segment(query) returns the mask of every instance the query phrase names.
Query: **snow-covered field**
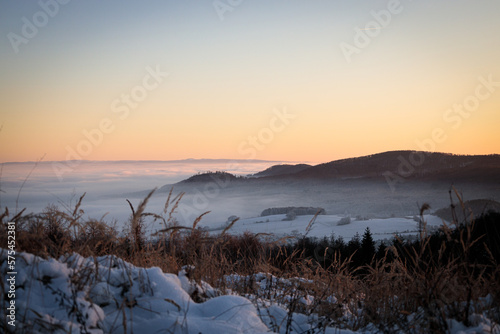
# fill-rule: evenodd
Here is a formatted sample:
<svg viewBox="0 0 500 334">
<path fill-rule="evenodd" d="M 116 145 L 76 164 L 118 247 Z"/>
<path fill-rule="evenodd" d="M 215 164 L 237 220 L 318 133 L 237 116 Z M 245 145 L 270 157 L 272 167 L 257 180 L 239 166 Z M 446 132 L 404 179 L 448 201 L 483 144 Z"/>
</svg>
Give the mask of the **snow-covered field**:
<svg viewBox="0 0 500 334">
<path fill-rule="evenodd" d="M 274 293 L 242 296 L 237 296 L 229 289 L 222 292 L 214 289 L 204 282 L 198 284 L 188 278 L 189 267 L 176 275 L 162 272 L 159 268 L 139 268 L 113 256 L 85 258 L 75 254 L 55 259 L 45 260 L 30 254 L 20 253 L 16 255 L 15 284 L 3 279 L 3 290 L 15 292 L 15 313 L 7 308 L 6 299 L 2 296 L 2 321 L 7 321 L 16 326 L 6 325 L 7 330 L 18 333 L 200 333 L 208 334 L 233 333 L 355 333 L 350 330 L 335 327 L 316 314 L 303 314 L 290 312 L 283 300 L 289 303 L 296 297 L 293 289 L 295 280 L 284 280 L 265 273 L 256 274 L 253 278 L 262 291 L 268 291 L 270 286 L 276 286 Z M 485 314 L 471 314 L 471 326 L 467 327 L 452 319 L 448 320 L 451 333 L 500 333 L 500 327 L 492 323 Z M 3 277 L 8 277 L 7 250 L 0 249 L 1 269 Z M 297 299 L 298 304 L 307 304 L 314 302 L 313 296 L 304 295 Z M 227 282 L 236 284 L 248 278 L 235 275 L 226 277 Z M 345 317 L 355 322 L 357 315 L 341 307 Z M 378 332 L 372 325 L 358 331 L 362 333 L 374 333 Z M 285 296 L 279 289 L 278 281 L 290 288 Z M 482 300 L 483 306 L 491 303 L 492 298 L 487 297 Z M 327 298 L 332 303 L 339 303 L 333 294 Z M 280 302 L 275 298 L 281 294 Z"/>
<path fill-rule="evenodd" d="M 368 226 L 374 240 L 390 239 L 396 235 L 407 236 L 419 234 L 419 223 L 412 217 L 406 217 L 379 219 L 374 219 L 358 220 L 352 217 L 349 224 L 338 224 L 346 216 L 334 215 L 319 215 L 315 217 L 311 215 L 298 216 L 293 220 L 289 221 L 283 220 L 287 217 L 285 214 L 251 218 L 239 219 L 227 232 L 233 234 L 241 234 L 247 231 L 256 234 L 260 233 L 265 234 L 270 234 L 278 239 L 287 236 L 301 236 L 305 235 L 318 238 L 329 237 L 333 234 L 337 237 L 343 237 L 347 242 L 357 234 L 362 235 Z M 424 219 L 428 230 L 432 230 L 441 226 L 445 223 L 442 219 L 433 215 L 424 215 Z M 225 226 L 210 230 L 215 233 L 220 232 Z"/>
</svg>

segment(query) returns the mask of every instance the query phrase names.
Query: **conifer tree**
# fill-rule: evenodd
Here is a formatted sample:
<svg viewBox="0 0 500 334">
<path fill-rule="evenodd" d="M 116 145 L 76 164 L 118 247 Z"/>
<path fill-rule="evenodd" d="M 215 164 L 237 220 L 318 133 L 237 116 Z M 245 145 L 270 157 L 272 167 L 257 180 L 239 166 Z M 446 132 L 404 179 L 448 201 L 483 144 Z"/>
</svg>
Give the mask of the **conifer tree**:
<svg viewBox="0 0 500 334">
<path fill-rule="evenodd" d="M 361 252 L 363 259 L 366 263 L 369 263 L 372 259 L 376 252 L 375 245 L 370 229 L 367 227 L 363 236 L 361 243 Z"/>
</svg>

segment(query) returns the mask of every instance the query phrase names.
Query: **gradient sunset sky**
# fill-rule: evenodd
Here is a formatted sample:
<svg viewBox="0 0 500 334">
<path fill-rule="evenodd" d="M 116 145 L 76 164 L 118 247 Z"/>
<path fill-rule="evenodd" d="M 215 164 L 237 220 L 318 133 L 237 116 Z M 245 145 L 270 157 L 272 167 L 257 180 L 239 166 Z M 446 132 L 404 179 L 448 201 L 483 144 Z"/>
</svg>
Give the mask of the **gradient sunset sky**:
<svg viewBox="0 0 500 334">
<path fill-rule="evenodd" d="M 422 149 L 461 154 L 488 154 L 500 152 L 500 1 L 483 0 L 299 1 L 239 0 L 203 1 L 82 1 L 0 1 L 0 162 L 37 160 L 45 154 L 44 161 L 78 158 L 89 160 L 169 160 L 191 158 L 258 159 L 321 162 L 397 149 Z"/>
</svg>

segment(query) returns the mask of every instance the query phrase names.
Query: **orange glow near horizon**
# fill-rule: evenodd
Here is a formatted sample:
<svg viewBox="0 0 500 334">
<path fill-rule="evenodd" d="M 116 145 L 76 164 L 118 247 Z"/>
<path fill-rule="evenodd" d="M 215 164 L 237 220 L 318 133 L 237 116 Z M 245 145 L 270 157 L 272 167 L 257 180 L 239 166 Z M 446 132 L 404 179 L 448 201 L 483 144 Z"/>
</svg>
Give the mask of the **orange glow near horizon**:
<svg viewBox="0 0 500 334">
<path fill-rule="evenodd" d="M 17 54 L 7 37 L 0 42 L 0 88 L 4 94 L 0 102 L 0 162 L 33 161 L 46 154 L 44 160 L 172 160 L 192 158 L 254 159 L 284 161 L 305 161 L 318 163 L 394 150 L 428 150 L 458 154 L 500 154 L 499 112 L 500 100 L 500 47 L 484 37 L 500 28 L 496 15 L 500 3 L 452 5 L 425 1 L 405 4 L 401 13 L 393 16 L 390 24 L 348 60 L 339 46 L 343 42 L 355 45 L 355 26 L 363 27 L 371 18 L 371 11 L 385 10 L 387 3 L 353 4 L 318 3 L 314 5 L 253 3 L 237 8 L 222 22 L 210 6 L 191 7 L 180 3 L 143 5 L 110 1 L 102 9 L 86 4 L 68 5 L 27 43 L 19 45 Z M 24 7 L 15 3 L 4 4 L 6 31 L 21 34 L 23 16 L 28 17 L 41 8 L 35 3 Z M 110 19 L 99 23 L 92 21 L 97 13 Z M 435 130 L 443 132 L 439 141 L 432 137 Z M 113 17 L 117 5 L 121 7 L 119 17 Z M 465 14 L 471 24 L 462 22 Z"/>
</svg>

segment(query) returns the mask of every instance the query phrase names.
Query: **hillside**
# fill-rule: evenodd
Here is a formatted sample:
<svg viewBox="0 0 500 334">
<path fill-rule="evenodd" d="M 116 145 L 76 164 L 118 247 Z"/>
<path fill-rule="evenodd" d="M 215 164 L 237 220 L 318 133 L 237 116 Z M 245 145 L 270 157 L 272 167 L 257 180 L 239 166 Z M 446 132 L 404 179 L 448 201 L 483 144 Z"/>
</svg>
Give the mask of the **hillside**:
<svg viewBox="0 0 500 334">
<path fill-rule="evenodd" d="M 252 177 L 259 177 L 274 176 L 283 175 L 296 174 L 313 166 L 306 164 L 298 164 L 294 165 L 286 164 L 282 164 L 280 165 L 275 165 L 270 167 L 265 170 L 249 176 Z"/>
<path fill-rule="evenodd" d="M 450 182 L 456 181 L 477 182 L 500 183 L 500 155 L 458 155 L 442 153 L 415 151 L 390 151 L 366 156 L 337 160 L 313 166 L 305 164 L 289 165 L 285 164 L 273 166 L 252 175 L 251 178 L 257 178 L 261 180 L 279 180 L 326 179 L 335 180 L 358 179 L 374 179 L 387 180 L 402 179 L 431 181 L 436 180 Z M 236 176 L 223 172 L 209 173 L 194 175 L 180 183 L 203 182 L 210 182 L 215 179 L 236 180 Z"/>
<path fill-rule="evenodd" d="M 460 204 L 455 204 L 454 210 L 449 206 L 435 211 L 435 215 L 447 221 L 453 221 L 454 218 L 460 223 L 466 222 L 470 222 L 471 218 L 475 219 L 478 217 L 491 211 L 496 212 L 500 212 L 500 203 L 496 201 L 484 199 L 478 199 L 474 200 L 465 201 L 462 208 Z M 455 218 L 453 215 L 453 210 L 455 214 Z"/>
<path fill-rule="evenodd" d="M 187 224 L 205 211 L 211 211 L 210 215 L 204 218 L 208 225 L 216 226 L 232 215 L 240 217 L 254 217 L 268 207 L 321 207 L 331 214 L 347 214 L 381 218 L 406 216 L 417 214 L 419 204 L 428 203 L 434 210 L 445 207 L 450 204 L 448 192 L 452 186 L 463 195 L 463 200 L 480 199 L 490 199 L 498 201 L 500 185 L 500 155 L 474 156 L 466 156 L 438 153 L 429 153 L 410 151 L 392 151 L 361 157 L 339 160 L 308 167 L 295 173 L 283 174 L 283 167 L 275 167 L 276 175 L 257 177 L 239 177 L 221 172 L 200 174 L 175 184 L 165 185 L 157 191 L 158 201 L 175 186 L 176 191 L 184 192 L 181 220 Z M 137 198 L 143 198 L 148 192 L 143 192 L 132 195 Z"/>
<path fill-rule="evenodd" d="M 307 179 L 313 178 L 318 179 L 375 178 L 386 179 L 386 177 L 397 178 L 429 180 L 450 180 L 473 181 L 500 182 L 500 155 L 457 155 L 442 153 L 436 153 L 416 151 L 391 151 L 362 157 L 338 160 L 313 166 L 293 174 L 278 176 L 282 178 Z"/>
</svg>

